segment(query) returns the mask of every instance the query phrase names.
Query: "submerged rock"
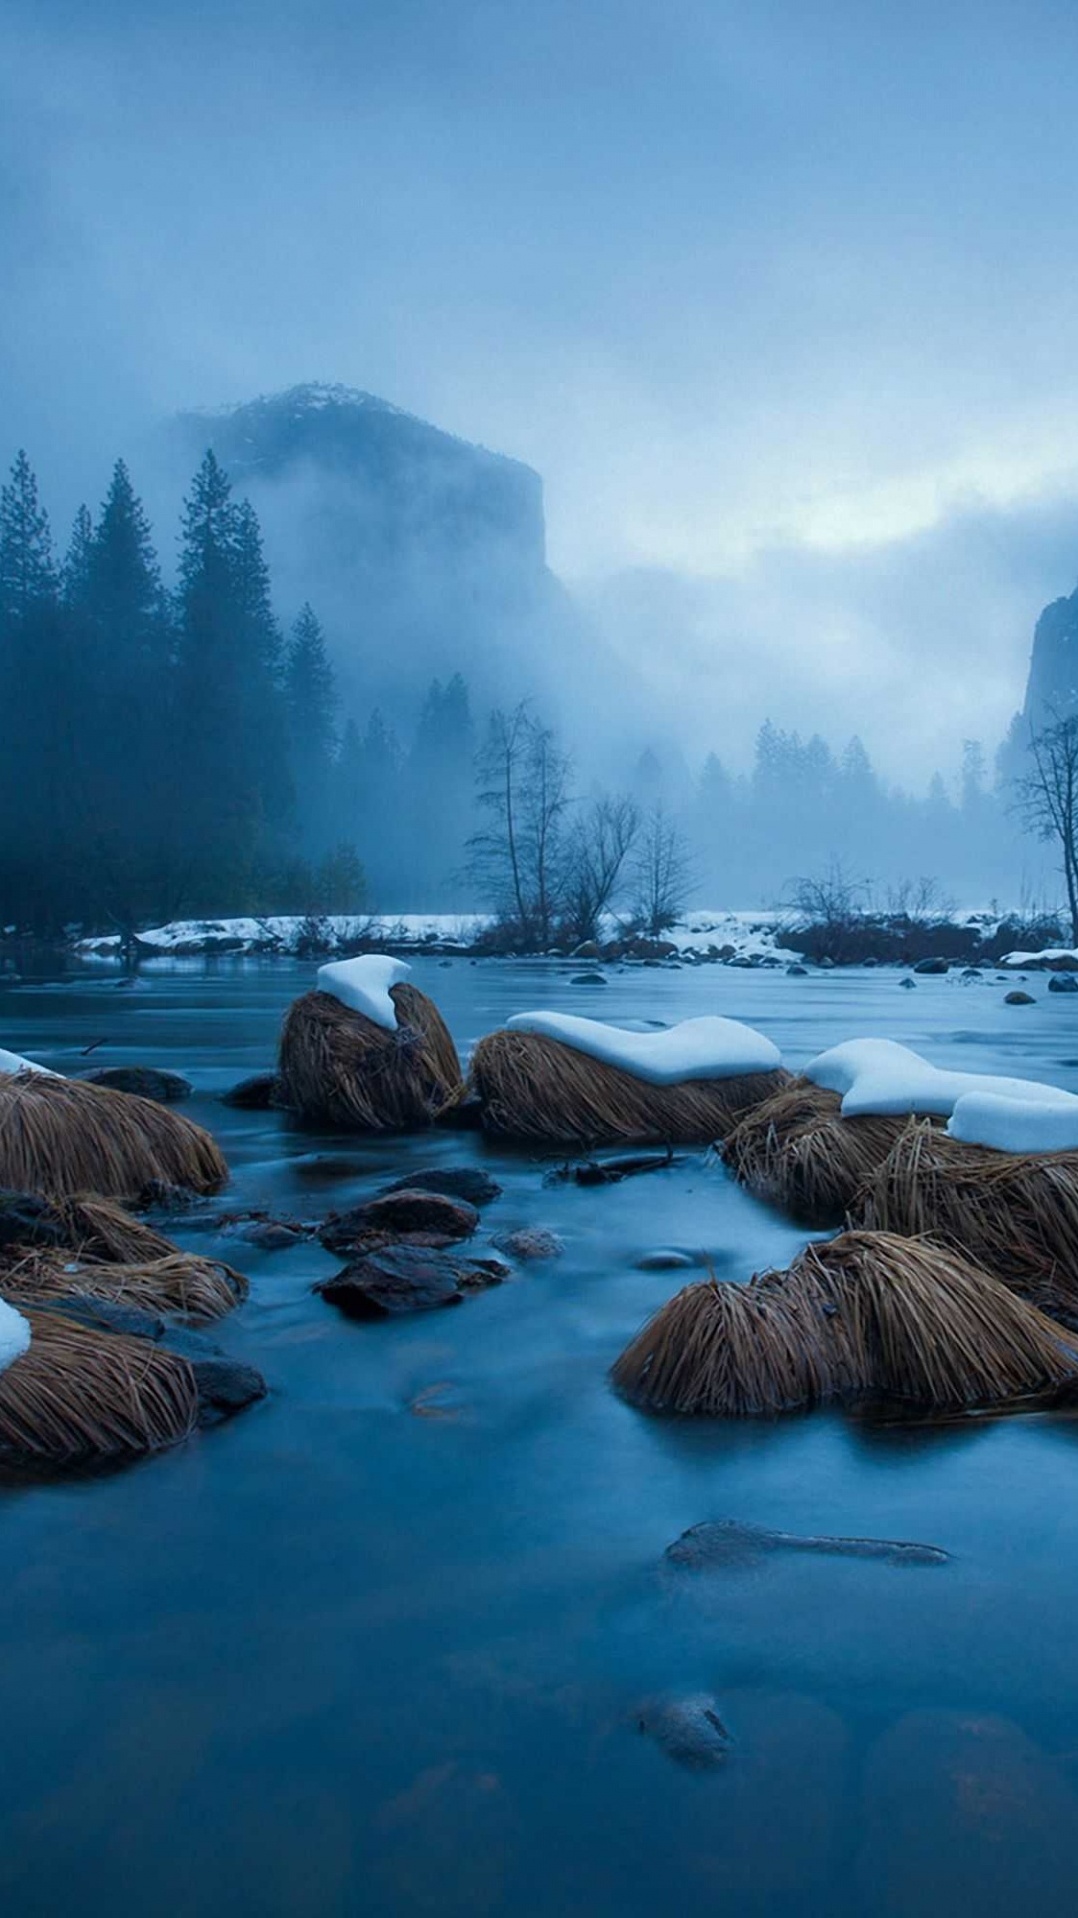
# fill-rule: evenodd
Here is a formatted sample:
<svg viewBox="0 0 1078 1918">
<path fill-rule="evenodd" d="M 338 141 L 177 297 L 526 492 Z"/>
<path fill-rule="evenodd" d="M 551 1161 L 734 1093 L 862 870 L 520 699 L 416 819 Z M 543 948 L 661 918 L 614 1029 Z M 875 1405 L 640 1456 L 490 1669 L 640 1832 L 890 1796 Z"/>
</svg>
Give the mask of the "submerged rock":
<svg viewBox="0 0 1078 1918">
<path fill-rule="evenodd" d="M 564 1250 L 564 1243 L 558 1234 L 548 1229 L 539 1227 L 527 1227 L 498 1235 L 492 1240 L 497 1249 L 521 1261 L 535 1261 L 560 1256 Z"/>
<path fill-rule="evenodd" d="M 319 1232 L 320 1241 L 330 1251 L 345 1253 L 376 1235 L 400 1236 L 420 1234 L 432 1244 L 447 1245 L 472 1236 L 480 1223 L 477 1208 L 463 1200 L 411 1187 L 404 1187 L 385 1194 L 342 1214 L 330 1213 Z"/>
<path fill-rule="evenodd" d="M 1058 972 L 1049 977 L 1047 990 L 1051 993 L 1078 993 L 1078 974 L 1071 972 Z"/>
<path fill-rule="evenodd" d="M 700 1693 L 678 1698 L 660 1698 L 647 1700 L 637 1708 L 636 1717 L 639 1729 L 653 1739 L 673 1762 L 693 1771 L 717 1770 L 725 1766 L 733 1749 L 734 1741 L 718 1710 L 718 1702 L 712 1694 Z"/>
<path fill-rule="evenodd" d="M 949 972 L 950 964 L 948 960 L 941 956 L 930 956 L 919 961 L 912 967 L 915 974 L 922 975 L 942 975 Z"/>
<path fill-rule="evenodd" d="M 476 1207 L 482 1207 L 500 1196 L 503 1188 L 488 1173 L 477 1167 L 461 1166 L 440 1168 L 423 1168 L 394 1181 L 383 1188 L 382 1196 L 405 1190 L 417 1190 L 461 1199 Z"/>
<path fill-rule="evenodd" d="M 349 1316 L 368 1319 L 416 1313 L 460 1303 L 466 1294 L 502 1282 L 509 1269 L 499 1261 L 472 1258 L 410 1244 L 396 1244 L 366 1253 L 332 1278 L 319 1283 L 314 1290 Z"/>
<path fill-rule="evenodd" d="M 916 982 L 913 978 L 905 977 L 899 982 L 901 989 L 916 989 Z"/>
<path fill-rule="evenodd" d="M 795 962 L 787 965 L 786 969 L 788 976 L 807 976 L 808 968 L 799 962 Z"/>
<path fill-rule="evenodd" d="M 150 1099 L 160 1103 L 178 1102 L 191 1096 L 194 1086 L 181 1075 L 168 1070 L 137 1066 L 99 1068 L 83 1075 L 81 1082 Z"/>
<path fill-rule="evenodd" d="M 597 986 L 605 986 L 608 982 L 605 975 L 596 971 L 589 971 L 572 975 L 569 981 L 571 985 L 592 987 Z"/>
<path fill-rule="evenodd" d="M 693 1269 L 697 1262 L 689 1253 L 672 1248 L 661 1248 L 644 1254 L 634 1262 L 636 1269 L 644 1272 Z"/>
<path fill-rule="evenodd" d="M 193 1372 L 198 1395 L 198 1423 L 203 1427 L 215 1425 L 268 1395 L 266 1379 L 255 1367 L 232 1358 L 204 1334 L 187 1327 L 171 1323 L 160 1316 L 116 1300 L 77 1296 L 35 1306 L 36 1310 L 51 1310 L 92 1330 L 143 1338 L 187 1361 Z"/>
<path fill-rule="evenodd" d="M 1014 990 L 1004 995 L 1004 1005 L 1030 1005 L 1035 1003 L 1034 996 L 1022 990 Z"/>
<path fill-rule="evenodd" d="M 949 1562 L 950 1554 L 938 1547 L 919 1543 L 879 1539 L 789 1534 L 730 1519 L 702 1523 L 690 1528 L 665 1550 L 665 1560 L 681 1568 L 700 1571 L 754 1565 L 767 1554 L 786 1551 L 871 1559 L 902 1565 L 937 1565 Z"/>
<path fill-rule="evenodd" d="M 220 1096 L 221 1102 L 229 1106 L 244 1110 L 270 1110 L 277 1102 L 278 1081 L 276 1072 L 269 1071 L 245 1078 Z"/>
</svg>

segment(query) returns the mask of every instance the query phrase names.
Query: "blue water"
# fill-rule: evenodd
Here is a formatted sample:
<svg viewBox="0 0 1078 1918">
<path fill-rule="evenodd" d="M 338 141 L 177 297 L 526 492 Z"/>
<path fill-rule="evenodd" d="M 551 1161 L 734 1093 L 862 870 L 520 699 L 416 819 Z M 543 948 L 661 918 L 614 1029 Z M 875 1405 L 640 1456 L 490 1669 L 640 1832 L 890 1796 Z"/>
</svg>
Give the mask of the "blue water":
<svg viewBox="0 0 1078 1918">
<path fill-rule="evenodd" d="M 988 1917 L 1071 1908 L 1078 1759 L 1072 1643 L 1078 1572 L 1078 1425 L 1062 1415 L 971 1421 L 938 1429 L 874 1428 L 827 1413 L 770 1424 L 665 1423 L 630 1410 L 609 1392 L 606 1369 L 645 1317 L 692 1274 L 636 1270 L 641 1254 L 673 1245 L 725 1276 L 788 1260 L 800 1238 L 697 1153 L 669 1171 L 600 1191 L 545 1185 L 541 1161 L 457 1135 L 377 1143 L 301 1131 L 281 1115 L 231 1112 L 215 1095 L 271 1060 L 282 1010 L 311 974 L 287 961 L 155 962 L 128 988 L 109 969 L 0 991 L 0 1042 L 65 1070 L 126 1060 L 175 1067 L 196 1083 L 188 1111 L 219 1135 L 235 1172 L 233 1200 L 310 1217 L 355 1199 L 411 1166 L 480 1157 L 506 1188 L 484 1217 L 484 1235 L 526 1223 L 553 1227 L 566 1251 L 453 1311 L 375 1326 L 347 1322 L 310 1292 L 337 1263 L 315 1245 L 269 1255 L 199 1231 L 177 1236 L 227 1254 L 251 1275 L 251 1301 L 221 1326 L 222 1342 L 266 1373 L 271 1396 L 240 1419 L 125 1473 L 0 1494 L 0 1907 L 7 1914 L 276 1918 L 276 1914 L 725 1914 L 927 1918 L 968 1908 Z M 825 1044 L 866 1032 L 906 1039 L 940 1063 L 1025 1073 L 1078 1088 L 1078 1004 L 1034 981 L 1035 1007 L 1005 1008 L 1003 984 L 927 978 L 905 993 L 892 971 L 792 977 L 717 968 L 614 972 L 605 991 L 571 987 L 564 965 L 416 961 L 415 981 L 438 998 L 463 1049 L 510 1012 L 541 1003 L 619 1017 L 671 1019 L 713 1009 L 763 1026 L 795 1065 Z M 791 1555 L 686 1583 L 662 1572 L 662 1549 L 691 1523 L 724 1516 L 789 1530 L 922 1539 L 955 1555 L 943 1570 Z M 636 1727 L 643 1699 L 710 1691 L 737 1743 L 725 1771 L 689 1774 Z"/>
</svg>

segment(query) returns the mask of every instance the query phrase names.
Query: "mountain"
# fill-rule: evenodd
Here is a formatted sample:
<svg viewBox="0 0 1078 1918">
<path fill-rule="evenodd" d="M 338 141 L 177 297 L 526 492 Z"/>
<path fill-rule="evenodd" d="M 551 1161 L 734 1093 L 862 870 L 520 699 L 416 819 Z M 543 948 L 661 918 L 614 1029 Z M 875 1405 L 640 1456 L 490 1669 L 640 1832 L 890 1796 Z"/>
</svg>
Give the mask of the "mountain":
<svg viewBox="0 0 1078 1918">
<path fill-rule="evenodd" d="M 478 705 L 533 695 L 552 708 L 571 672 L 575 691 L 590 668 L 602 672 L 601 647 L 546 564 L 542 481 L 529 466 L 454 437 L 370 394 L 335 385 L 308 384 L 215 413 L 186 413 L 173 424 L 172 443 L 187 472 L 211 445 L 241 494 L 249 497 L 261 517 L 279 605 L 290 615 L 308 598 L 327 626 L 346 703 L 368 708 L 376 700 L 402 716 L 430 677 L 464 672 Z"/>
<path fill-rule="evenodd" d="M 1047 715 L 1070 713 L 1078 704 L 1078 593 L 1077 589 L 1070 597 L 1056 600 L 1045 608 L 1036 624 L 1021 725 L 1024 736 L 1043 724 Z"/>
</svg>

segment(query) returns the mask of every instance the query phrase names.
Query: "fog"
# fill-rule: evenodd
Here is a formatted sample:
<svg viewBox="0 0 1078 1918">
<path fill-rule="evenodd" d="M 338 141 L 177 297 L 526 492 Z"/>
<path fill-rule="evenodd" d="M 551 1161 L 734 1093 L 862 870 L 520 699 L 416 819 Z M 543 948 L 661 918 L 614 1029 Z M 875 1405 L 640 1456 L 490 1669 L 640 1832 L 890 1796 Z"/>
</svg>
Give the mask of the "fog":
<svg viewBox="0 0 1078 1918">
<path fill-rule="evenodd" d="M 1078 400 L 1072 356 L 1078 291 L 1067 272 L 1077 152 L 1071 94 L 1078 19 L 1060 4 L 859 5 L 557 0 L 535 11 L 484 0 L 187 6 L 7 0 L 0 91 L 3 463 L 26 446 L 61 545 L 79 502 L 98 507 L 119 454 L 148 505 L 165 580 L 175 579 L 177 514 L 202 450 L 169 437 L 169 419 L 323 379 L 376 394 L 450 434 L 523 463 L 542 479 L 547 567 L 499 572 L 487 545 L 459 527 L 460 564 L 432 563 L 425 535 L 391 564 L 342 557 L 382 508 L 339 474 L 298 462 L 279 475 L 228 470 L 261 515 L 277 613 L 286 632 L 308 599 L 323 623 L 338 685 L 337 737 L 381 711 L 407 754 L 431 679 L 466 678 L 475 744 L 490 708 L 530 696 L 575 757 L 577 785 L 655 794 L 685 816 L 705 888 L 728 904 L 763 902 L 806 865 L 849 856 L 882 881 L 947 852 L 942 881 L 967 900 L 1051 886 L 1050 863 L 1014 826 L 1003 800 L 974 828 L 961 772 L 964 741 L 981 741 L 988 770 L 1023 696 L 1035 618 L 1078 578 Z M 763 722 L 842 752 L 863 741 L 882 792 L 900 787 L 928 812 L 895 809 L 865 848 L 839 828 L 843 790 L 832 783 L 811 844 L 786 842 L 783 811 L 736 815 L 756 863 L 722 854 L 700 777 L 712 753 L 728 780 L 751 779 Z M 412 883 L 464 900 L 461 847 Z M 935 773 L 955 814 L 944 836 L 931 824 Z M 334 819 L 371 868 L 364 823 Z"/>
</svg>

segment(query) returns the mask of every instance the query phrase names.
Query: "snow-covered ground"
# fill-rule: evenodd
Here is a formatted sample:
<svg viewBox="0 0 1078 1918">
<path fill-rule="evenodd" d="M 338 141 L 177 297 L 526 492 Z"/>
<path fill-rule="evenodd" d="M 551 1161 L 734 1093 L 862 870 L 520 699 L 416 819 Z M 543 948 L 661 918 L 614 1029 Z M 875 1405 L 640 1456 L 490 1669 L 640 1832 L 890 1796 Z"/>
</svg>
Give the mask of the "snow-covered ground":
<svg viewBox="0 0 1078 1918">
<path fill-rule="evenodd" d="M 710 1080 L 775 1071 L 781 1064 L 781 1053 L 768 1037 L 740 1021 L 711 1014 L 688 1019 L 660 1031 L 633 1032 L 589 1018 L 542 1009 L 513 1016 L 507 1022 L 510 1029 L 550 1037 L 571 1048 L 653 1084 L 665 1086 L 691 1080 Z"/>
<path fill-rule="evenodd" d="M 1004 968 L 1022 970 L 1069 970 L 1078 971 L 1078 949 L 1069 948 L 1045 948 L 1038 951 L 1013 950 L 1005 954 L 998 963 Z"/>
<path fill-rule="evenodd" d="M 295 954 L 309 949 L 312 921 L 300 916 L 277 915 L 206 920 L 180 920 L 139 933 L 138 944 L 143 953 L 173 956 L 212 954 Z M 681 953 L 742 963 L 787 962 L 799 957 L 794 950 L 780 943 L 784 922 L 778 912 L 726 912 L 701 910 L 688 913 L 663 938 Z M 376 944 L 392 947 L 471 947 L 492 922 L 487 914 L 416 914 L 322 917 L 316 922 L 321 936 L 346 951 L 350 945 Z M 122 951 L 119 934 L 79 940 L 76 949 L 83 958 L 116 959 Z M 611 918 L 603 936 L 612 940 L 623 936 L 623 929 Z"/>
</svg>

